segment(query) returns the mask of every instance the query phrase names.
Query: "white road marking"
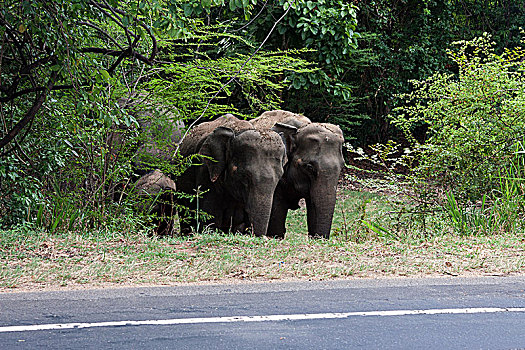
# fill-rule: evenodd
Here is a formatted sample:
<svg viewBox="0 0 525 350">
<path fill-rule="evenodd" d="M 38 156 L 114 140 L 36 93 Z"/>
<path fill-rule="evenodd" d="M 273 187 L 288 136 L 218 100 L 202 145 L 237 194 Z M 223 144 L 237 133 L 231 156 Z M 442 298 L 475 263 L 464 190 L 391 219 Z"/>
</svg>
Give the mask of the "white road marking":
<svg viewBox="0 0 525 350">
<path fill-rule="evenodd" d="M 338 313 L 298 314 L 283 315 L 249 316 L 216 317 L 198 318 L 189 318 L 158 320 L 128 321 L 116 321 L 89 323 L 72 323 L 33 325 L 17 326 L 6 326 L 0 327 L 0 333 L 11 332 L 23 332 L 28 331 L 51 330 L 76 329 L 102 327 L 142 326 L 147 325 L 171 325 L 194 324 L 217 323 L 250 322 L 268 322 L 325 319 L 341 319 L 355 317 L 384 316 L 430 315 L 447 314 L 468 314 L 525 312 L 525 308 L 459 308 L 457 309 L 438 309 L 416 310 L 371 311 Z"/>
</svg>

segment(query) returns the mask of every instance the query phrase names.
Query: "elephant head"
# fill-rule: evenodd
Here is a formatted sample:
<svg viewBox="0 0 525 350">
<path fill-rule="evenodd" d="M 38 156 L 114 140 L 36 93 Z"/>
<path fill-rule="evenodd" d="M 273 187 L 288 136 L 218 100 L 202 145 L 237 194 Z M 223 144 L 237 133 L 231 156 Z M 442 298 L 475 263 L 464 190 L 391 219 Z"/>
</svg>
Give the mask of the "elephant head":
<svg viewBox="0 0 525 350">
<path fill-rule="evenodd" d="M 143 176 L 135 183 L 134 190 L 137 196 L 137 202 L 135 206 L 139 211 L 146 212 L 153 215 L 153 222 L 156 227 L 156 233 L 160 235 L 168 235 L 172 233 L 173 229 L 173 217 L 175 213 L 174 202 L 174 193 L 176 189 L 176 185 L 174 181 L 156 168 L 155 170 Z"/>
<path fill-rule="evenodd" d="M 276 187 L 284 172 L 283 166 L 286 162 L 286 153 L 285 146 L 281 137 L 277 132 L 270 130 L 256 130 L 252 128 L 239 131 L 235 131 L 227 127 L 219 126 L 205 139 L 198 153 L 204 156 L 204 163 L 207 170 L 208 181 L 213 184 L 214 200 L 219 208 L 212 209 L 210 214 L 214 215 L 216 224 L 220 229 L 227 229 L 233 227 L 251 227 L 255 236 L 261 236 L 266 234 L 272 206 L 273 194 Z M 289 138 L 296 132 L 296 128 L 288 126 L 275 127 L 285 138 Z M 204 182 L 204 178 L 198 181 Z"/>
<path fill-rule="evenodd" d="M 258 129 L 265 129 L 277 123 L 285 123 L 296 127 L 298 131 L 294 134 L 287 134 L 285 140 L 288 152 L 288 159 L 283 177 L 276 188 L 269 227 L 267 235 L 283 238 L 286 230 L 285 223 L 288 209 L 298 209 L 298 200 L 305 197 L 307 208 L 307 215 L 308 231 L 310 236 L 329 237 L 336 199 L 336 191 L 339 175 L 344 163 L 342 152 L 343 135 L 341 129 L 336 125 L 325 123 L 312 123 L 307 117 L 286 111 L 266 111 L 259 117 L 250 122 Z"/>
<path fill-rule="evenodd" d="M 295 135 L 289 136 L 290 150 L 288 155 L 289 160 L 285 168 L 284 183 L 288 184 L 299 198 L 305 198 L 307 210 L 308 235 L 329 238 L 336 199 L 336 193 L 339 175 L 344 164 L 342 153 L 343 135 L 341 129 L 333 124 L 321 123 L 310 123 L 300 128 Z"/>
</svg>

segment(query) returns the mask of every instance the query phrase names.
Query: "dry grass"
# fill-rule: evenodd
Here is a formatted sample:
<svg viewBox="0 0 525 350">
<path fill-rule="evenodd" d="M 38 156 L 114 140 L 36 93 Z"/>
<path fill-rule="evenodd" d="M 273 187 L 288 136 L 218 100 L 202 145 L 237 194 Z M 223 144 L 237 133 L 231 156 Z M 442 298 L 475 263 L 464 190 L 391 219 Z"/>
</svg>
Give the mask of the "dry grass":
<svg viewBox="0 0 525 350">
<path fill-rule="evenodd" d="M 392 214 L 392 207 L 384 197 L 368 193 L 346 191 L 341 194 L 336 210 L 331 240 L 311 240 L 306 235 L 304 208 L 291 213 L 287 224 L 289 233 L 284 240 L 278 240 L 239 235 L 211 233 L 161 239 L 138 232 L 65 232 L 52 234 L 46 231 L 22 230 L 0 231 L 0 292 L 11 291 L 139 285 L 170 285 L 168 284 L 281 280 L 317 280 L 368 277 L 461 275 L 500 275 L 525 273 L 525 234 L 498 233 L 494 235 L 458 236 L 446 229 L 439 217 L 432 224 L 433 235 L 418 234 L 419 227 L 412 214 L 403 216 Z M 384 235 L 368 228 L 362 219 L 388 224 L 397 229 Z"/>
<path fill-rule="evenodd" d="M 498 236 L 488 237 L 459 237 L 448 235 L 421 242 L 403 242 L 378 239 L 359 243 L 339 240 L 321 241 L 312 241 L 303 235 L 294 235 L 282 241 L 237 235 L 201 234 L 185 239 L 156 240 L 143 235 L 103 239 L 87 236 L 68 234 L 57 236 L 33 232 L 30 238 L 13 240 L 8 247 L 3 243 L 0 253 L 0 291 L 38 289 L 79 288 L 86 286 L 169 284 L 218 281 L 222 282 L 303 279 L 319 280 L 339 278 L 442 275 L 509 274 L 525 272 L 525 239 L 521 237 Z"/>
</svg>

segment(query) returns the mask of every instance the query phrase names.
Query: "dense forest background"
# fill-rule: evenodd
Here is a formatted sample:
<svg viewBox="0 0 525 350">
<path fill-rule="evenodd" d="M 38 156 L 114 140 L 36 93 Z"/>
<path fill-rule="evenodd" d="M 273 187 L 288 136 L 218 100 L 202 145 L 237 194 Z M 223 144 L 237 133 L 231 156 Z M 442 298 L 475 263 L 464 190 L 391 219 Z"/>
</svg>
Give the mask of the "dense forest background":
<svg viewBox="0 0 525 350">
<path fill-rule="evenodd" d="M 129 215 L 135 207 L 131 186 L 136 179 L 137 149 L 149 142 L 169 153 L 169 157 L 154 157 L 141 161 L 175 176 L 188 162 L 179 158 L 169 136 L 183 121 L 186 126 L 229 112 L 248 119 L 270 109 L 281 108 L 304 114 L 315 121 L 325 121 L 340 125 L 348 141 L 355 146 L 365 146 L 403 137 L 389 120 L 403 102 L 402 94 L 410 92 L 412 79 L 422 80 L 436 73 L 460 74 L 460 66 L 447 53 L 454 41 L 475 39 L 488 32 L 494 42 L 494 52 L 502 52 L 519 46 L 523 35 L 519 29 L 525 22 L 525 0 L 400 0 L 352 1 L 334 0 L 310 1 L 205 0 L 197 1 L 158 0 L 69 0 L 28 1 L 3 0 L 0 11 L 0 226 L 5 227 L 32 221 L 49 228 L 122 224 L 122 220 L 135 220 Z M 415 136 L 425 140 L 426 123 L 421 122 Z M 150 133 L 142 133 L 147 116 Z"/>
</svg>

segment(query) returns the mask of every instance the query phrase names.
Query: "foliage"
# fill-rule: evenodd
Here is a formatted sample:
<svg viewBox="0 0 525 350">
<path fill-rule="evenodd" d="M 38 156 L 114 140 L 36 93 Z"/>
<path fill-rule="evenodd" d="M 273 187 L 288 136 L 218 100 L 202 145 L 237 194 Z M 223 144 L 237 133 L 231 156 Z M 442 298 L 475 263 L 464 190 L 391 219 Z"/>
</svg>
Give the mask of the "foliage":
<svg viewBox="0 0 525 350">
<path fill-rule="evenodd" d="M 22 220 L 35 220 L 43 227 L 103 226 L 111 217 L 125 216 L 135 205 L 133 187 L 139 163 L 151 169 L 160 168 L 167 174 L 176 175 L 187 162 L 177 158 L 174 137 L 181 138 L 180 120 L 192 122 L 239 110 L 251 115 L 254 110 L 276 108 L 279 103 L 279 92 L 286 86 L 277 78 L 287 72 L 314 72 L 313 68 L 297 57 L 301 52 L 263 51 L 253 57 L 241 52 L 225 57 L 208 55 L 203 48 L 213 47 L 226 38 L 243 41 L 239 35 L 221 32 L 221 27 L 205 23 L 205 16 L 214 8 L 222 8 L 225 2 L 131 1 L 54 0 L 50 1 L 7 1 L 0 11 L 2 46 L 0 57 L 2 64 L 0 94 L 0 151 L 0 226 L 11 225 Z M 232 1 L 229 11 L 250 11 L 254 3 Z M 62 216 L 77 217 L 63 226 L 60 222 Z"/>
<path fill-rule="evenodd" d="M 352 55 L 357 49 L 357 41 L 359 37 L 357 16 L 359 9 L 354 3 L 338 0 L 325 0 L 323 1 L 296 1 L 291 3 L 293 11 L 286 20 L 280 23 L 277 29 L 280 35 L 271 42 L 274 47 L 284 49 L 305 47 L 314 51 L 303 57 L 314 63 L 321 69 L 315 72 L 304 74 L 291 73 L 285 76 L 285 81 L 291 85 L 283 99 L 285 103 L 283 108 L 303 113 L 314 121 L 335 123 L 341 126 L 346 136 L 350 139 L 355 138 L 352 128 L 361 121 L 362 116 L 356 116 L 349 112 L 353 103 L 352 90 L 354 83 L 346 78 L 348 71 L 353 69 Z M 281 9 L 269 6 L 268 13 L 257 21 L 259 27 L 265 27 Z M 275 3 L 287 6 L 287 1 L 281 1 Z"/>
<path fill-rule="evenodd" d="M 522 2 L 457 0 L 347 2 L 340 0 L 307 1 L 203 0 L 102 1 L 86 0 L 17 1 L 5 0 L 0 11 L 1 63 L 0 102 L 0 227 L 25 220 L 40 220 L 43 226 L 50 227 L 61 212 L 85 211 L 74 220 L 75 225 L 101 225 L 112 216 L 126 215 L 134 206 L 133 184 L 138 174 L 137 163 L 175 175 L 189 162 L 178 158 L 169 135 L 180 119 L 188 125 L 231 111 L 247 118 L 278 107 L 304 113 L 315 120 L 340 124 L 348 140 L 361 144 L 386 139 L 393 131 L 384 117 L 403 101 L 398 93 L 409 91 L 409 79 L 423 80 L 432 72 L 457 73 L 457 65 L 443 53 L 453 40 L 468 39 L 484 31 L 492 32 L 497 47 L 516 47 L 519 27 L 525 17 Z M 426 128 L 416 121 L 413 136 L 421 138 Z M 162 156 L 146 154 L 144 144 L 157 147 Z M 153 134 L 143 132 L 145 119 L 155 125 Z M 446 175 L 459 176 L 461 171 L 456 167 Z M 493 170 L 502 162 L 492 165 L 492 183 L 497 183 Z M 497 110 L 514 107 L 495 104 Z M 487 153 L 496 147 L 482 145 Z"/>
<path fill-rule="evenodd" d="M 505 232 L 516 233 L 522 232 L 525 228 L 523 225 L 523 215 L 525 211 L 525 193 L 524 189 L 525 179 L 524 173 L 525 169 L 525 159 L 518 154 L 510 167 L 499 172 L 497 179 L 496 187 L 491 196 L 483 195 L 482 199 L 473 205 L 471 204 L 458 203 L 452 190 L 446 194 L 446 200 L 443 207 L 456 233 L 463 235 L 503 233 Z"/>
<path fill-rule="evenodd" d="M 496 54 L 494 44 L 487 34 L 474 40 L 457 42 L 455 50 L 449 52 L 451 59 L 458 65 L 458 75 L 437 73 L 424 80 L 413 81 L 414 91 L 398 96 L 405 102 L 392 117 L 393 124 L 401 130 L 405 139 L 412 147 L 401 150 L 399 145 L 392 141 L 371 147 L 369 152 L 349 147 L 351 151 L 359 154 L 377 169 L 381 169 L 381 180 L 372 182 L 381 190 L 393 191 L 404 198 L 410 198 L 414 212 L 420 214 L 419 221 L 423 235 L 439 233 L 429 225 L 442 217 L 442 232 L 452 231 L 462 235 L 522 232 L 524 228 L 522 224 L 525 206 L 524 193 L 524 141 L 525 89 L 523 76 L 525 51 L 519 47 L 507 49 L 501 54 Z M 425 138 L 421 140 L 421 130 L 425 130 Z M 402 205 L 397 212 L 404 210 Z"/>
<path fill-rule="evenodd" d="M 494 43 L 490 41 L 490 36 L 487 35 L 469 42 L 457 42 L 458 49 L 450 53 L 452 60 L 458 65 L 459 73 L 457 77 L 452 74 L 436 74 L 423 81 L 414 81 L 414 92 L 399 96 L 406 101 L 405 106 L 398 109 L 402 114 L 393 118 L 393 123 L 403 131 L 406 138 L 411 141 L 414 148 L 420 155 L 417 170 L 419 176 L 451 189 L 462 196 L 471 199 L 476 199 L 496 188 L 498 175 L 501 169 L 510 169 L 514 164 L 516 151 L 522 151 L 525 123 L 525 81 L 523 77 L 525 50 L 518 48 L 507 50 L 501 55 L 494 53 Z M 428 128 L 425 144 L 416 141 L 414 130 L 423 125 Z"/>
<path fill-rule="evenodd" d="M 399 93 L 408 93 L 411 89 L 409 81 L 413 79 L 422 80 L 435 72 L 456 73 L 456 67 L 446 53 L 452 42 L 460 40 L 470 40 L 486 32 L 493 36 L 499 53 L 505 47 L 511 48 L 519 45 L 520 38 L 519 27 L 525 23 L 525 4 L 523 0 L 515 1 L 441 0 L 432 0 L 418 1 L 414 0 L 400 1 L 379 0 L 359 2 L 358 27 L 362 37 L 359 42 L 359 50 L 355 51 L 350 60 L 349 65 L 354 68 L 349 70 L 345 78 L 353 87 L 352 94 L 355 99 L 348 114 L 367 116 L 359 125 L 352 128 L 352 132 L 357 138 L 354 144 L 363 146 L 396 138 L 400 141 L 397 129 L 392 127 L 387 116 L 394 113 L 393 109 L 403 104 L 403 100 L 398 98 Z"/>
<path fill-rule="evenodd" d="M 103 138 L 103 130 L 107 130 L 113 122 L 119 124 L 121 114 L 115 112 L 110 101 L 112 90 L 106 88 L 120 81 L 113 76 L 117 68 L 124 60 L 150 62 L 156 54 L 156 44 L 151 32 L 141 21 L 133 18 L 140 30 L 128 29 L 130 17 L 120 9 L 115 9 L 107 2 L 73 1 L 56 0 L 52 1 L 6 1 L 0 12 L 0 21 L 2 25 L 2 68 L 0 117 L 3 121 L 0 133 L 1 164 L 4 171 L 0 180 L 1 194 L 5 207 L 0 211 L 1 224 L 10 224 L 22 218 L 31 219 L 30 207 L 44 200 L 45 189 L 58 182 L 57 171 L 80 157 L 75 148 L 88 149 L 95 160 L 101 143 L 92 142 Z M 129 125 L 132 121 L 128 118 L 122 121 Z M 85 130 L 94 131 L 89 136 Z M 115 10 L 114 16 L 107 14 Z"/>
<path fill-rule="evenodd" d="M 278 97 L 283 101 L 279 107 L 305 113 L 315 121 L 328 121 L 340 123 L 346 131 L 350 128 L 346 126 L 355 124 L 355 118 L 345 112 L 345 105 L 350 101 L 352 85 L 342 78 L 351 67 L 350 58 L 357 46 L 357 15 L 358 9 L 355 4 L 339 0 L 310 1 L 296 0 L 279 0 L 249 3 L 249 6 L 227 13 L 221 6 L 211 6 L 207 8 L 200 6 L 193 6 L 191 12 L 193 16 L 207 14 L 206 20 L 213 25 L 214 34 L 220 39 L 215 46 L 199 43 L 198 55 L 213 57 L 234 57 L 239 54 L 248 54 L 265 41 L 265 49 L 276 52 L 287 52 L 297 54 L 317 67 L 317 70 L 303 71 L 289 70 L 276 77 L 275 82 L 282 84 L 287 88 L 279 92 Z M 255 111 L 259 114 L 265 110 L 264 105 L 247 106 L 239 102 L 239 97 L 243 97 L 242 90 L 238 86 L 227 100 L 242 107 L 240 111 L 251 114 Z M 246 24 L 239 21 L 240 17 L 250 18 Z M 269 30 L 275 26 L 276 31 L 268 37 Z M 278 24 L 275 19 L 280 19 L 285 16 Z"/>
</svg>

